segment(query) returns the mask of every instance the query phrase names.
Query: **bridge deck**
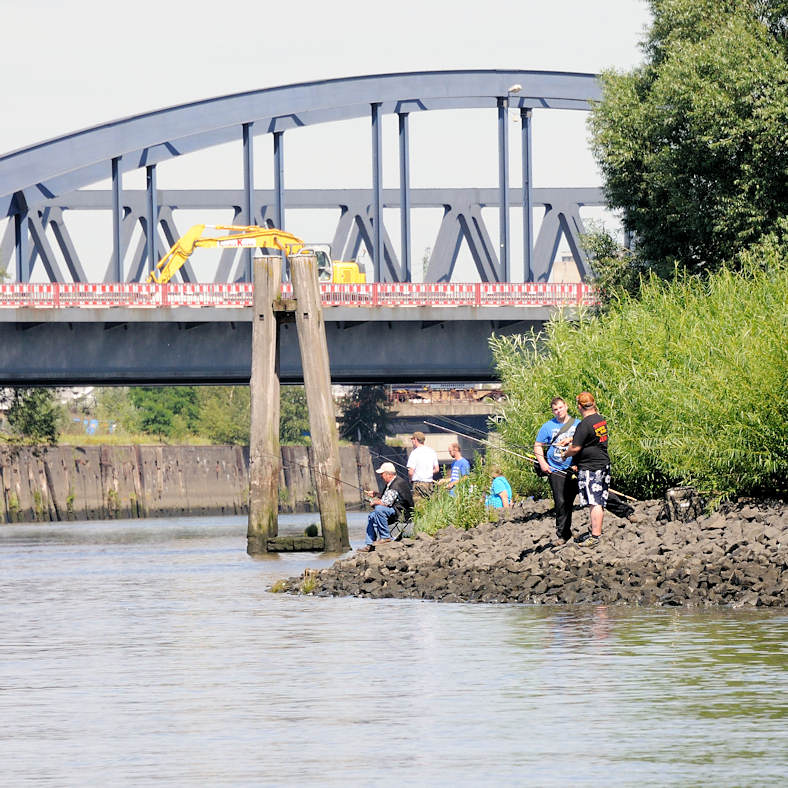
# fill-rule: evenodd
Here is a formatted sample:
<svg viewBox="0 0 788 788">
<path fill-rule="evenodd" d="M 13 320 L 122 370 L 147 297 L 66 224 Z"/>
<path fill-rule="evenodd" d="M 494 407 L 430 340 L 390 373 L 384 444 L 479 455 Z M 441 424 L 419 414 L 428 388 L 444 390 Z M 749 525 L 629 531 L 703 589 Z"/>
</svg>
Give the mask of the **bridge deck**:
<svg viewBox="0 0 788 788">
<path fill-rule="evenodd" d="M 130 285 L 22 284 L 0 285 L 0 315 L 0 343 L 3 376 L 6 385 L 40 385 L 178 383 L 244 383 L 249 381 L 251 356 L 251 284 L 232 285 Z M 492 334 L 522 333 L 539 328 L 559 307 L 575 311 L 579 305 L 593 303 L 596 295 L 587 285 L 503 284 L 437 285 L 433 284 L 324 286 L 324 313 L 333 381 L 339 383 L 384 382 L 486 381 L 497 379 L 488 342 Z M 285 324 L 281 333 L 280 375 L 283 382 L 300 382 L 302 373 L 295 326 Z"/>
</svg>

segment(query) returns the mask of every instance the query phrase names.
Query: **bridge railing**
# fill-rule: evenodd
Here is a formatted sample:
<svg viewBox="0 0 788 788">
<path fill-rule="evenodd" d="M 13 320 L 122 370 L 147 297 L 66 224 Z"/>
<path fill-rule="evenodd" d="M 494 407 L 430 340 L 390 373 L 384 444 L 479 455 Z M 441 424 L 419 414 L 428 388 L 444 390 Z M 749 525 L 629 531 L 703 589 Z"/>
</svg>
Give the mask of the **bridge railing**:
<svg viewBox="0 0 788 788">
<path fill-rule="evenodd" d="M 473 307 L 504 306 L 560 306 L 593 305 L 599 302 L 594 286 L 583 283 L 385 283 L 350 284 L 321 283 L 323 306 L 397 307 L 439 306 L 444 307 L 468 306 Z M 128 308 L 205 307 L 238 308 L 253 306 L 253 285 L 249 283 L 168 283 L 163 285 L 150 283 L 9 283 L 0 285 L 0 308 Z M 283 286 L 283 297 L 292 297 L 292 286 L 287 282 Z"/>
</svg>

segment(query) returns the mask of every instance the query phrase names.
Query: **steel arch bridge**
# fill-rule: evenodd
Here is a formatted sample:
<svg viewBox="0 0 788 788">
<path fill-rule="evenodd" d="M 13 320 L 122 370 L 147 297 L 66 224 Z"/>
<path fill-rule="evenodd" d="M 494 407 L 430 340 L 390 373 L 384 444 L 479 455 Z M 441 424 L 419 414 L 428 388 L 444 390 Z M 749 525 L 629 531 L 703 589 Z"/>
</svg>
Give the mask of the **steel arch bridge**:
<svg viewBox="0 0 788 788">
<path fill-rule="evenodd" d="M 103 282 L 140 282 L 184 228 L 177 229 L 172 212 L 184 209 L 232 209 L 234 223 L 284 226 L 285 208 L 339 208 L 332 246 L 336 258 L 352 259 L 365 247 L 372 261 L 371 279 L 378 282 L 411 282 L 411 208 L 430 206 L 444 209 L 424 281 L 451 282 L 461 243 L 466 241 L 482 282 L 511 282 L 511 208 L 522 207 L 524 281 L 547 282 L 562 232 L 566 237 L 583 279 L 591 276 L 579 242 L 582 205 L 603 205 L 602 190 L 590 188 L 532 188 L 532 113 L 541 109 L 587 110 L 602 94 L 595 74 L 508 70 L 399 73 L 329 80 L 271 88 L 209 99 L 109 122 L 0 156 L 0 217 L 11 217 L 0 244 L 0 264 L 14 282 L 28 283 L 38 262 L 50 283 L 86 282 L 85 266 L 64 219 L 69 212 L 90 210 L 112 212 L 112 252 L 103 275 Z M 498 113 L 498 189 L 411 189 L 409 116 L 420 111 L 487 108 Z M 285 136 L 290 129 L 365 116 L 371 120 L 372 189 L 285 190 Z M 242 190 L 158 190 L 157 165 L 173 158 L 230 141 L 242 142 Z M 394 112 L 398 118 L 399 189 L 382 188 L 382 116 Z M 257 190 L 254 184 L 254 138 L 270 134 L 273 138 L 273 190 Z M 509 184 L 509 114 L 511 110 L 520 111 L 523 185 L 514 188 Z M 225 250 L 216 271 L 215 282 L 250 281 L 250 252 L 237 261 L 235 251 Z M 383 208 L 398 208 L 401 255 L 397 255 L 383 220 Z M 499 214 L 499 248 L 492 242 L 481 211 L 496 206 Z M 146 175 L 145 190 L 123 190 L 122 174 L 143 168 Z M 536 205 L 545 209 L 537 239 L 533 237 L 532 212 Z M 179 274 L 183 282 L 199 281 L 188 263 Z M 109 191 L 82 188 L 110 178 Z M 132 234 L 138 225 L 143 231 L 135 248 L 131 248 Z"/>
</svg>

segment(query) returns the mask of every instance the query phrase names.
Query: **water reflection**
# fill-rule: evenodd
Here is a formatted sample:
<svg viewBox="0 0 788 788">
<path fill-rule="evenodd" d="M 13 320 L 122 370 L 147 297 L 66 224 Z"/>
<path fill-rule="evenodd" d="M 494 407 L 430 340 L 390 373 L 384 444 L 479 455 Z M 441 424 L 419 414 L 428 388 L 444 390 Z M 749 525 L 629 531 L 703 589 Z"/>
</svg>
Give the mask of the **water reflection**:
<svg viewBox="0 0 788 788">
<path fill-rule="evenodd" d="M 307 598 L 268 594 L 265 589 L 278 578 L 330 563 L 319 555 L 285 554 L 258 562 L 246 557 L 244 517 L 0 527 L 0 773 L 5 784 L 168 783 L 178 784 L 467 785 L 502 783 L 545 785 L 781 785 L 786 769 L 785 725 L 788 616 L 782 611 L 648 609 L 594 606 L 572 608 L 444 604 L 410 601 Z M 315 515 L 283 517 L 282 531 L 300 532 Z M 363 542 L 363 515 L 351 515 L 351 541 Z"/>
</svg>

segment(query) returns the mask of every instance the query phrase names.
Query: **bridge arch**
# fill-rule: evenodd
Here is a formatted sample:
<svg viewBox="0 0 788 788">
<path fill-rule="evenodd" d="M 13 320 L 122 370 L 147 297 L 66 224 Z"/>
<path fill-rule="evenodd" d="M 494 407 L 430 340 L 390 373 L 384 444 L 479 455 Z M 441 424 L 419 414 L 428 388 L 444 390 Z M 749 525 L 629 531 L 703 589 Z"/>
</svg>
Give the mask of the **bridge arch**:
<svg viewBox="0 0 788 788">
<path fill-rule="evenodd" d="M 135 281 L 143 278 L 167 246 L 179 235 L 171 211 L 191 207 L 233 207 L 236 223 L 284 225 L 284 207 L 340 207 L 340 216 L 333 241 L 337 257 L 367 247 L 373 264 L 374 281 L 411 281 L 410 212 L 415 205 L 440 206 L 444 213 L 426 276 L 432 281 L 450 281 L 461 241 L 467 241 L 482 282 L 510 281 L 510 207 L 523 206 L 524 280 L 546 281 L 561 232 L 565 233 L 584 278 L 590 274 L 578 242 L 580 206 L 603 204 L 599 189 L 533 189 L 531 181 L 531 119 L 534 109 L 586 110 L 602 94 L 594 74 L 511 70 L 471 70 L 373 75 L 282 86 L 203 100 L 105 123 L 0 156 L 0 216 L 12 217 L 0 245 L 0 265 L 14 263 L 17 281 L 28 282 L 34 265 L 40 259 L 47 277 L 54 282 L 85 281 L 84 267 L 62 217 L 66 210 L 109 210 L 112 214 L 112 254 L 102 278 L 106 281 Z M 498 189 L 410 189 L 409 115 L 422 111 L 486 108 L 497 111 L 499 176 Z M 292 128 L 367 116 L 371 121 L 372 189 L 285 190 L 283 158 L 285 134 Z M 159 192 L 156 181 L 156 166 L 169 159 L 234 140 L 242 141 L 244 189 Z M 387 113 L 398 116 L 400 173 L 400 189 L 382 189 L 382 117 Z M 253 138 L 273 134 L 274 190 L 256 190 L 253 181 Z M 507 115 L 518 109 L 522 123 L 523 187 L 514 190 L 509 183 L 509 129 Z M 383 221 L 383 207 L 399 207 L 401 260 L 396 255 Z M 500 249 L 495 249 L 481 215 L 482 207 L 498 207 Z M 234 268 L 229 259 L 219 264 L 217 278 L 248 280 L 249 259 Z M 141 193 L 122 189 L 122 173 L 144 168 L 147 188 Z M 531 220 L 533 204 L 546 207 L 539 239 L 534 239 Z M 129 249 L 132 230 L 139 223 L 145 238 L 136 250 Z M 81 188 L 111 178 L 111 189 L 105 193 Z M 197 281 L 194 272 L 185 265 L 184 281 Z"/>
</svg>

